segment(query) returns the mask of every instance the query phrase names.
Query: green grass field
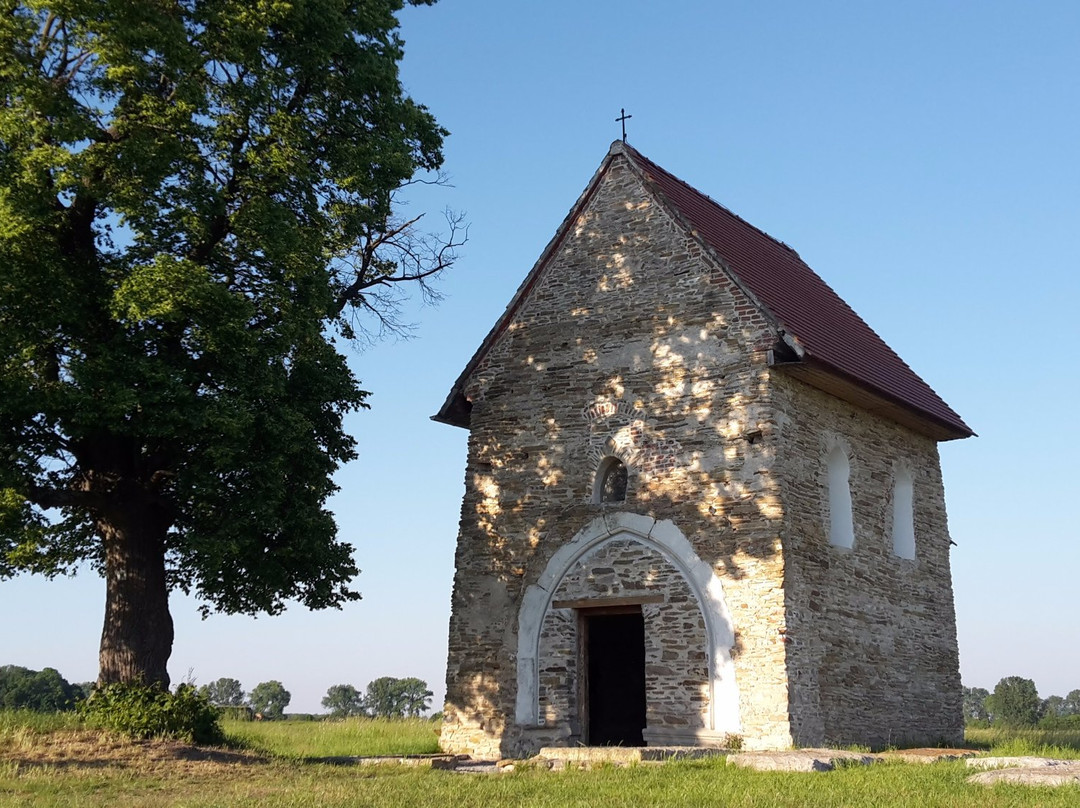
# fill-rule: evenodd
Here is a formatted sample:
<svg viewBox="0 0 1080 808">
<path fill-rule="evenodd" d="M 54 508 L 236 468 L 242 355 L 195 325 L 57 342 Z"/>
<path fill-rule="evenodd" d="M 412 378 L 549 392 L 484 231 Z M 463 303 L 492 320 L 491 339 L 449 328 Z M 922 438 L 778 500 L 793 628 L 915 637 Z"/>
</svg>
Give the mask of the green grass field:
<svg viewBox="0 0 1080 808">
<path fill-rule="evenodd" d="M 224 721 L 223 726 L 228 737 L 243 747 L 279 757 L 308 759 L 322 757 L 427 754 L 439 752 L 438 739 L 439 725 L 429 720 L 411 719 L 392 721 L 352 718 L 338 721 Z"/>
<path fill-rule="evenodd" d="M 1069 759 L 1080 759 L 1080 730 L 1071 729 L 1065 730 L 980 728 L 971 727 L 966 730 L 967 741 L 974 748 L 983 748 L 992 750 L 993 754 L 1009 756 L 1032 755 Z"/>
<path fill-rule="evenodd" d="M 470 775 L 393 765 L 366 767 L 319 762 L 319 757 L 434 752 L 435 725 L 427 721 L 385 722 L 381 721 L 228 723 L 225 728 L 235 742 L 231 749 L 207 750 L 164 741 L 135 742 L 90 729 L 67 717 L 38 717 L 0 712 L 0 806 L 231 806 L 267 808 L 278 806 L 525 806 L 876 806 L 1011 808 L 1015 806 L 1080 806 L 1080 787 L 1052 789 L 1002 785 L 986 788 L 965 783 L 970 771 L 960 762 L 920 765 L 888 763 L 818 774 L 758 773 L 727 766 L 720 760 L 559 772 L 524 770 L 494 775 Z M 970 741 L 994 752 L 1041 752 L 1080 758 L 1080 734 L 1003 733 L 980 729 Z"/>
</svg>

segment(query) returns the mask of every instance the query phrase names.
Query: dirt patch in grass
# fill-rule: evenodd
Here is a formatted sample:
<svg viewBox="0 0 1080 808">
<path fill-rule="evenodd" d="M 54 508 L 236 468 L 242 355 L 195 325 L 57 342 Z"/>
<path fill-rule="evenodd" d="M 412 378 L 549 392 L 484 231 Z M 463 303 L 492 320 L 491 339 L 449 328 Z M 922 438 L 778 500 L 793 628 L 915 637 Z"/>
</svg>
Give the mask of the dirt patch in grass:
<svg viewBox="0 0 1080 808">
<path fill-rule="evenodd" d="M 270 761 L 264 756 L 250 751 L 200 747 L 169 740 L 134 740 L 96 730 L 69 730 L 42 734 L 34 733 L 6 739 L 10 743 L 0 744 L 0 763 L 13 764 L 21 769 L 100 770 L 104 768 L 123 769 L 181 777 L 233 772 L 239 767 L 262 767 Z"/>
</svg>

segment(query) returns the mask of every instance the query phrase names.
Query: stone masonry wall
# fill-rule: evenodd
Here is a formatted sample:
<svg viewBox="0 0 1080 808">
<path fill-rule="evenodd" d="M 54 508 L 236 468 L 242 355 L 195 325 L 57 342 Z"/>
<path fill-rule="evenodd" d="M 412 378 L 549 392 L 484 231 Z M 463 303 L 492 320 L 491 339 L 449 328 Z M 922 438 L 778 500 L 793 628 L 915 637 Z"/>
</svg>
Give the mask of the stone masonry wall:
<svg viewBox="0 0 1080 808">
<path fill-rule="evenodd" d="M 949 558 L 949 541 L 942 481 L 936 443 L 904 427 L 880 418 L 777 372 L 773 381 L 780 436 L 776 468 L 786 515 L 783 536 L 786 559 L 788 673 L 791 689 L 792 730 L 797 744 L 929 744 L 962 742 L 961 690 Z M 825 456 L 837 444 L 848 454 L 855 543 L 850 551 L 828 543 L 829 512 Z M 914 477 L 915 560 L 895 556 L 892 541 L 892 491 L 898 463 Z"/>
<path fill-rule="evenodd" d="M 645 627 L 646 720 L 649 728 L 705 728 L 708 709 L 708 678 L 707 641 L 704 621 L 698 602 L 682 574 L 658 552 L 635 541 L 619 540 L 607 543 L 577 562 L 554 592 L 554 600 L 652 595 L 664 597 L 663 603 L 646 603 L 641 606 Z M 578 703 L 578 621 L 575 609 L 549 609 L 542 626 L 540 648 L 540 712 L 545 724 L 573 745 L 583 740 Z"/>
<path fill-rule="evenodd" d="M 770 398 L 766 353 L 775 337 L 766 319 L 645 189 L 622 157 L 616 157 L 509 326 L 470 378 L 466 392 L 473 406 L 451 617 L 443 748 L 488 756 L 528 753 L 543 743 L 568 741 L 553 728 L 515 725 L 517 622 L 523 592 L 539 578 L 555 550 L 609 507 L 591 502 L 597 461 L 607 453 L 622 458 L 629 470 L 625 510 L 671 520 L 721 580 L 736 633 L 732 656 L 738 682 L 742 731 L 749 745 L 782 746 L 790 743 L 780 498 L 772 469 L 778 426 Z"/>
</svg>

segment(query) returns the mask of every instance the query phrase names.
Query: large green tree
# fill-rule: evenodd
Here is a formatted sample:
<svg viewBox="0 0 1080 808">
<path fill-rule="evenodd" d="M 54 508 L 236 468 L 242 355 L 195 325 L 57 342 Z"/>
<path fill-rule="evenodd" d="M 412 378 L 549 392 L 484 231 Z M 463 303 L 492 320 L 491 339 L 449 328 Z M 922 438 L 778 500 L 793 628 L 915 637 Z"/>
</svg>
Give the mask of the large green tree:
<svg viewBox="0 0 1080 808">
<path fill-rule="evenodd" d="M 408 677 L 397 681 L 402 700 L 403 714 L 410 717 L 419 717 L 430 708 L 430 703 L 434 695 L 428 688 L 426 681 L 413 677 Z"/>
<path fill-rule="evenodd" d="M 380 677 L 368 683 L 363 701 L 365 710 L 373 717 L 387 718 L 418 717 L 430 707 L 430 702 L 433 695 L 425 681 L 412 677 L 401 679 L 393 677 Z"/>
<path fill-rule="evenodd" d="M 988 720 L 989 716 L 986 706 L 986 700 L 990 695 L 989 691 L 984 688 L 973 688 L 963 687 L 963 710 L 965 721 Z"/>
<path fill-rule="evenodd" d="M 1067 694 L 1064 698 L 1061 707 L 1061 714 L 1066 716 L 1073 715 L 1080 715 L 1080 689 L 1074 689 Z"/>
<path fill-rule="evenodd" d="M 403 0 L 0 0 L 0 513 L 0 577 L 29 571 L 51 576 L 91 563 L 107 580 L 99 682 L 142 680 L 167 685 L 173 630 L 167 595 L 174 587 L 199 596 L 204 613 L 278 613 L 292 599 L 312 608 L 335 607 L 359 596 L 348 587 L 358 568 L 325 506 L 336 468 L 354 457 L 354 442 L 341 428 L 344 414 L 365 405 L 365 395 L 336 346 L 336 337 L 357 338 L 361 313 L 375 313 L 374 325 L 393 324 L 393 291 L 428 279 L 453 260 L 454 235 L 436 244 L 417 237 L 414 222 L 395 219 L 395 190 L 440 166 L 443 132 L 427 110 L 404 95 L 396 70 L 403 53 L 395 19 Z"/>
<path fill-rule="evenodd" d="M 354 686 L 347 684 L 340 684 L 329 687 L 326 695 L 321 702 L 322 706 L 328 709 L 333 717 L 341 718 L 363 714 L 363 696 Z"/>
<path fill-rule="evenodd" d="M 1011 727 L 1034 726 L 1038 720 L 1041 703 L 1034 681 L 1018 676 L 1009 676 L 1000 680 L 989 698 L 985 702 L 987 709 L 992 717 L 993 724 Z"/>
<path fill-rule="evenodd" d="M 259 684 L 254 687 L 248 697 L 251 708 L 259 716 L 269 719 L 280 719 L 284 717 L 284 711 L 291 700 L 291 694 L 284 687 L 280 681 L 271 680 Z"/>
<path fill-rule="evenodd" d="M 245 695 L 239 680 L 223 677 L 200 688 L 200 693 L 205 695 L 214 706 L 221 707 L 242 707 L 245 703 Z"/>
</svg>

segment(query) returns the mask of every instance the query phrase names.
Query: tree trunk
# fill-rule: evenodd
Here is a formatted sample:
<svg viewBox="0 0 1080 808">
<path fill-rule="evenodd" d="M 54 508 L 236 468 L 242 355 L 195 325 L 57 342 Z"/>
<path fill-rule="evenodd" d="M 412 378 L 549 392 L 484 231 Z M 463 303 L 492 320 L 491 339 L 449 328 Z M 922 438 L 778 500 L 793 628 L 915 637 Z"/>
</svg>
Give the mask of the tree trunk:
<svg viewBox="0 0 1080 808">
<path fill-rule="evenodd" d="M 167 668 L 174 637 L 173 622 L 169 611 L 164 548 L 169 521 L 157 517 L 152 506 L 140 506 L 128 501 L 123 511 L 98 518 L 97 523 L 105 547 L 106 607 L 100 646 L 98 684 L 141 682 L 168 688 L 170 681 Z"/>
</svg>

